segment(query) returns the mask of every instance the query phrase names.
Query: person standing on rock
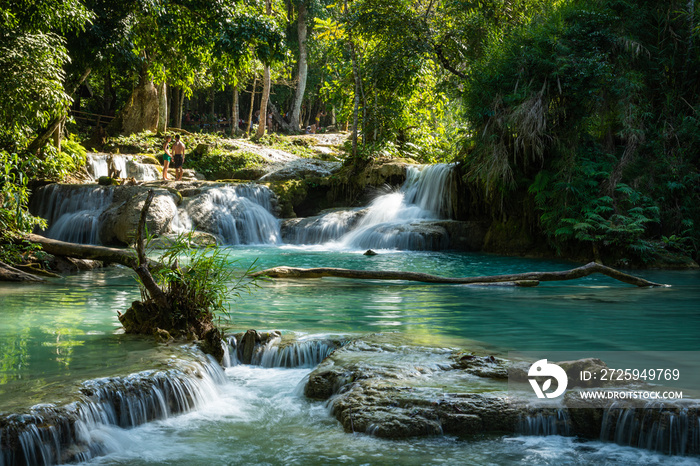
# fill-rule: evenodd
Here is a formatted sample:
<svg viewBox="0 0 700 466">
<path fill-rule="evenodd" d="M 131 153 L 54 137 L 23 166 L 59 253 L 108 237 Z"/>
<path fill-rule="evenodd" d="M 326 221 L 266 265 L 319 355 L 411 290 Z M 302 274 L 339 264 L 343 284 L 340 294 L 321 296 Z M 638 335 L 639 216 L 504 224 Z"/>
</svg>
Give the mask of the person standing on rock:
<svg viewBox="0 0 700 466">
<path fill-rule="evenodd" d="M 172 159 L 169 149 L 169 145 L 172 138 L 171 136 L 166 136 L 164 145 L 163 146 L 164 153 L 163 158 L 164 162 L 163 163 L 163 167 L 162 180 L 168 180 L 168 172 L 169 164 Z"/>
<path fill-rule="evenodd" d="M 176 180 L 179 181 L 182 179 L 183 173 L 183 167 L 185 156 L 185 147 L 184 143 L 180 140 L 180 136 L 178 133 L 175 137 L 175 143 L 172 145 L 173 167 L 176 171 Z"/>
</svg>

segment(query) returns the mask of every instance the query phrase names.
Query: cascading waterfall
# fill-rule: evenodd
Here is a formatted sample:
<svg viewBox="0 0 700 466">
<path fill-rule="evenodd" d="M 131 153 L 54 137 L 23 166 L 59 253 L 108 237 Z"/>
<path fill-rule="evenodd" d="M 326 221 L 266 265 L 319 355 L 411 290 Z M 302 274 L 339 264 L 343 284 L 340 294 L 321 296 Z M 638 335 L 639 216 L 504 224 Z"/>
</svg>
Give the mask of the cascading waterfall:
<svg viewBox="0 0 700 466">
<path fill-rule="evenodd" d="M 433 222 L 450 218 L 453 164 L 437 164 L 420 167 L 408 167 L 407 178 L 400 190 L 379 196 L 364 210 L 332 212 L 315 218 L 290 224 L 285 229 L 285 239 L 295 244 L 316 244 L 327 243 L 330 247 L 342 249 L 370 249 L 438 250 L 448 248 L 449 240 L 445 229 Z"/>
<path fill-rule="evenodd" d="M 301 341 L 285 346 L 279 346 L 280 340 L 276 341 L 272 340 L 266 344 L 264 349 L 256 353 L 253 358 L 252 364 L 268 368 L 276 367 L 295 368 L 310 368 L 319 364 L 338 347 L 332 343 L 324 340 Z"/>
<path fill-rule="evenodd" d="M 263 344 L 258 344 L 252 356 L 251 364 L 267 368 L 312 368 L 319 364 L 342 344 L 325 339 L 318 339 L 304 340 L 285 343 L 281 338 L 275 337 Z M 225 350 L 224 365 L 228 367 L 240 364 L 238 340 L 232 335 L 228 340 L 228 346 Z"/>
<path fill-rule="evenodd" d="M 225 381 L 223 370 L 213 359 L 197 354 L 195 360 L 182 369 L 171 369 L 163 371 L 144 371 L 126 377 L 97 379 L 85 382 L 80 389 L 81 400 L 62 407 L 47 405 L 34 406 L 29 414 L 20 415 L 16 414 L 0 417 L 0 465 L 10 464 L 47 465 L 83 461 L 109 453 L 109 448 L 101 436 L 92 435 L 95 431 L 105 426 L 132 428 L 154 420 L 163 419 L 198 408 L 201 404 L 217 397 L 219 385 Z"/>
<path fill-rule="evenodd" d="M 447 164 L 428 165 L 421 169 L 408 167 L 407 179 L 399 191 L 378 197 L 370 205 L 367 213 L 359 222 L 357 227 L 337 241 L 341 248 L 429 250 L 444 249 L 448 243 L 446 230 L 424 223 L 429 220 L 438 220 L 448 218 L 450 202 L 452 165 Z"/>
<path fill-rule="evenodd" d="M 248 185 L 238 185 L 210 189 L 188 201 L 184 210 L 178 213 L 180 224 L 193 224 L 199 229 L 216 235 L 226 244 L 280 244 L 281 238 L 279 223 L 272 213 L 274 194 L 266 186 Z"/>
<path fill-rule="evenodd" d="M 49 238 L 76 243 L 89 244 L 99 244 L 99 215 L 112 203 L 114 187 L 90 186 L 72 186 L 53 184 L 39 188 L 32 198 L 30 209 L 32 214 L 46 219 L 48 223 L 48 228 L 43 234 Z"/>
<path fill-rule="evenodd" d="M 530 414 L 521 416 L 518 425 L 517 432 L 523 435 L 534 436 L 541 436 L 558 435 L 567 436 L 571 435 L 571 420 L 567 409 L 564 408 L 560 409 L 538 411 Z"/>
<path fill-rule="evenodd" d="M 364 212 L 364 210 L 356 209 L 351 210 L 339 210 L 326 213 L 318 216 L 299 219 L 291 219 L 284 222 L 282 232 L 285 242 L 292 244 L 321 244 L 338 240 L 357 224 L 357 222 Z"/>
<path fill-rule="evenodd" d="M 150 181 L 160 179 L 161 173 L 155 165 L 140 163 L 135 156 L 97 153 L 88 153 L 86 159 L 86 169 L 93 179 L 96 180 L 103 176 L 109 176 L 109 164 L 110 158 L 115 168 L 119 173 L 120 177 L 125 178 L 133 178 L 140 181 Z"/>
<path fill-rule="evenodd" d="M 634 407 L 621 405 L 614 403 L 604 411 L 600 437 L 602 441 L 612 441 L 620 445 L 632 446 L 672 455 L 700 454 L 700 411 L 696 406 L 688 408 L 675 406 L 658 402 L 650 402 L 643 406 Z"/>
</svg>

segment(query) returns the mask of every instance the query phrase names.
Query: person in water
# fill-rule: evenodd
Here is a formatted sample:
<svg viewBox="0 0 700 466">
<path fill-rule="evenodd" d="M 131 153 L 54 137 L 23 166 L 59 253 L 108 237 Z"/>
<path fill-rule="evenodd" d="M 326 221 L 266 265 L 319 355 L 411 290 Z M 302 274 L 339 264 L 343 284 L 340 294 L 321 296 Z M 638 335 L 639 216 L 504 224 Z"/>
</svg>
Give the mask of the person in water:
<svg viewBox="0 0 700 466">
<path fill-rule="evenodd" d="M 176 180 L 179 181 L 182 179 L 183 173 L 183 167 L 185 156 L 185 146 L 183 142 L 181 142 L 179 133 L 175 137 L 175 142 L 172 146 L 173 166 L 176 171 Z"/>
<path fill-rule="evenodd" d="M 168 180 L 168 172 L 169 164 L 172 159 L 171 155 L 169 151 L 169 145 L 172 138 L 171 136 L 166 136 L 164 145 L 163 146 L 164 153 L 163 158 L 164 162 L 163 163 L 163 167 L 162 180 Z"/>
</svg>

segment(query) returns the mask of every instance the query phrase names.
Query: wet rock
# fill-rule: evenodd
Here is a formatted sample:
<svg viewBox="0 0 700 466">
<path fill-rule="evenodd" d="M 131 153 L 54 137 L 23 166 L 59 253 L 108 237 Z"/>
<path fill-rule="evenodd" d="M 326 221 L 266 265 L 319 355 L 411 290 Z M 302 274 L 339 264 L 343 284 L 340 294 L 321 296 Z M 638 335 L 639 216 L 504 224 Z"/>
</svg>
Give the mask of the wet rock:
<svg viewBox="0 0 700 466">
<path fill-rule="evenodd" d="M 100 226 L 99 238 L 103 244 L 133 244 L 142 208 L 149 188 L 142 186 L 133 186 L 120 189 L 115 191 L 113 203 L 99 216 Z M 162 235 L 169 231 L 170 223 L 177 213 L 177 197 L 167 190 L 162 189 L 157 191 L 148 213 L 146 222 L 148 231 L 151 235 Z"/>
<path fill-rule="evenodd" d="M 248 330 L 243 336 L 240 341 L 239 347 L 240 361 L 244 364 L 250 364 L 257 344 L 261 341 L 260 337 L 255 330 Z"/>
<path fill-rule="evenodd" d="M 100 261 L 85 259 L 80 259 L 62 256 L 47 255 L 47 259 L 49 268 L 60 274 L 66 274 L 75 273 L 81 271 L 91 270 L 102 267 L 104 264 Z"/>
<path fill-rule="evenodd" d="M 155 334 L 155 338 L 157 342 L 162 343 L 168 343 L 174 340 L 172 336 L 167 330 L 162 330 L 164 329 L 157 328 Z"/>
<path fill-rule="evenodd" d="M 155 157 L 151 156 L 141 156 L 139 162 L 142 164 L 154 165 L 158 166 L 162 165 L 160 163 Z"/>
<path fill-rule="evenodd" d="M 480 377 L 496 379 L 507 379 L 509 375 L 508 370 L 508 362 L 502 359 L 491 356 L 478 356 L 470 353 L 466 354 L 459 353 L 453 356 L 456 367 L 470 373 Z"/>
<path fill-rule="evenodd" d="M 479 355 L 467 352 L 397 344 L 390 335 L 377 334 L 361 338 L 340 347 L 310 374 L 305 387 L 305 395 L 312 399 L 329 400 L 332 412 L 347 432 L 364 433 L 386 438 L 403 438 L 417 436 L 448 434 L 463 436 L 482 434 L 524 433 L 530 435 L 576 435 L 586 438 L 603 438 L 614 441 L 630 437 L 633 446 L 638 438 L 648 438 L 653 444 L 652 449 L 667 451 L 674 448 L 688 453 L 689 438 L 696 434 L 688 430 L 681 435 L 672 434 L 681 424 L 697 422 L 698 407 L 696 402 L 650 404 L 640 400 L 630 403 L 607 400 L 588 400 L 580 398 L 579 387 L 569 390 L 563 398 L 542 402 L 536 399 L 525 381 L 526 392 L 520 392 L 505 379 L 510 368 L 514 378 L 521 374 L 526 380 L 529 363 L 514 362 L 488 355 Z M 599 370 L 606 365 L 596 358 L 558 363 L 570 374 L 583 370 Z M 655 422 L 663 432 L 658 434 Z"/>
<path fill-rule="evenodd" d="M 254 356 L 259 349 L 273 339 L 280 338 L 282 334 L 278 331 L 262 332 L 258 332 L 253 329 L 251 329 L 242 334 L 238 334 L 234 336 L 238 343 L 236 348 L 238 359 L 242 364 L 251 364 Z"/>
<path fill-rule="evenodd" d="M 102 186 L 108 186 L 119 185 L 119 181 L 118 179 L 107 176 L 100 176 L 98 180 L 98 184 Z"/>
<path fill-rule="evenodd" d="M 446 220 L 437 222 L 434 224 L 445 229 L 449 238 L 449 249 L 454 249 L 468 251 L 479 251 L 483 249 L 484 241 L 489 226 L 489 222 L 479 221 L 464 221 Z"/>
</svg>

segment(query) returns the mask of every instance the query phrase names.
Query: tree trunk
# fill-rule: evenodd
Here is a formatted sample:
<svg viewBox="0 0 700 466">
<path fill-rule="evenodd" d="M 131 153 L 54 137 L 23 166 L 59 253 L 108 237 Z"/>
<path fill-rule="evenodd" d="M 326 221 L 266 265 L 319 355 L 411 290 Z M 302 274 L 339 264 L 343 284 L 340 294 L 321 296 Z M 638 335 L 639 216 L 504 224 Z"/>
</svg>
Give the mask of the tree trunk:
<svg viewBox="0 0 700 466">
<path fill-rule="evenodd" d="M 55 131 L 54 130 L 53 139 L 54 145 L 59 153 L 61 150 L 61 143 L 62 135 L 65 124 L 64 125 L 65 120 L 61 120 L 58 125 Z"/>
<path fill-rule="evenodd" d="M 165 313 L 169 312 L 170 308 L 170 304 L 164 292 L 156 282 L 150 272 L 149 266 L 149 262 L 146 255 L 144 241 L 146 219 L 148 211 L 155 195 L 154 189 L 150 189 L 141 212 L 136 237 L 137 265 L 132 267 L 139 277 L 144 287 L 150 296 L 157 304 L 161 311 Z"/>
<path fill-rule="evenodd" d="M 307 35 L 307 28 L 306 21 L 307 11 L 304 2 L 300 0 L 298 10 L 298 23 L 297 28 L 299 47 L 298 76 L 298 81 L 294 99 L 292 111 L 290 119 L 290 125 L 293 131 L 299 131 L 300 125 L 301 108 L 304 97 L 307 79 L 308 70 L 307 49 L 306 45 Z"/>
<path fill-rule="evenodd" d="M 267 108 L 269 97 L 271 84 L 270 81 L 270 65 L 265 63 L 263 78 L 263 88 L 261 97 L 260 112 L 260 118 L 257 131 L 255 137 L 256 139 L 260 139 L 265 133 L 267 125 Z M 266 9 L 266 13 L 269 17 L 272 13 L 271 4 L 271 0 L 265 0 Z"/>
<path fill-rule="evenodd" d="M 101 246 L 77 244 L 56 240 L 33 234 L 29 234 L 25 237 L 30 242 L 41 245 L 43 250 L 49 254 L 84 259 L 97 260 L 109 263 L 117 263 L 132 268 L 137 265 L 137 257 L 132 251 L 121 249 Z"/>
<path fill-rule="evenodd" d="M 254 77 L 254 80 L 250 100 L 249 113 L 246 128 L 246 133 L 249 134 L 252 126 L 252 120 L 254 105 L 255 96 L 257 83 L 257 73 Z"/>
<path fill-rule="evenodd" d="M 239 120 L 239 92 L 237 84 L 233 86 L 232 104 L 231 127 L 231 135 L 233 136 L 239 134 L 239 128 L 238 124 Z"/>
<path fill-rule="evenodd" d="M 22 271 L 3 262 L 0 262 L 0 281 L 6 281 L 23 282 L 30 281 L 37 282 L 44 281 L 43 279 L 35 275 Z"/>
<path fill-rule="evenodd" d="M 269 65 L 265 65 L 263 79 L 263 87 L 261 99 L 260 110 L 260 115 L 257 132 L 254 138 L 259 139 L 263 137 L 265 133 L 267 124 L 267 107 L 269 98 L 270 88 L 270 69 Z"/>
<path fill-rule="evenodd" d="M 357 157 L 358 130 L 359 104 L 360 100 L 361 86 L 359 70 L 354 42 L 351 33 L 349 40 L 352 65 L 355 86 L 354 93 L 353 119 L 352 132 L 352 157 Z"/>
<path fill-rule="evenodd" d="M 147 130 L 155 132 L 157 128 L 159 112 L 159 105 L 158 92 L 144 67 L 140 75 L 139 83 L 132 93 L 131 97 L 124 108 L 121 112 L 119 117 L 114 119 L 110 129 L 113 133 L 115 131 L 124 135 L 128 135 Z"/>
<path fill-rule="evenodd" d="M 180 89 L 179 96 L 178 108 L 177 113 L 177 127 L 180 128 L 182 127 L 182 123 L 184 104 L 185 93 L 183 89 Z"/>
<path fill-rule="evenodd" d="M 167 86 L 166 82 L 163 82 L 158 91 L 159 103 L 159 111 L 157 129 L 158 133 L 163 133 L 167 130 L 168 114 L 168 109 Z"/>
<path fill-rule="evenodd" d="M 336 277 L 358 279 L 389 280 L 405 280 L 432 283 L 455 284 L 475 284 L 479 285 L 512 282 L 526 286 L 536 285 L 540 281 L 560 281 L 581 278 L 596 273 L 600 273 L 620 281 L 640 287 L 650 287 L 669 286 L 648 281 L 642 278 L 630 275 L 597 263 L 592 262 L 583 266 L 569 270 L 552 272 L 530 272 L 518 274 L 457 278 L 436 276 L 422 273 L 397 271 L 355 270 L 336 268 L 315 268 L 277 267 L 257 272 L 250 276 L 254 277 L 265 276 L 273 278 L 307 278 Z"/>
</svg>

